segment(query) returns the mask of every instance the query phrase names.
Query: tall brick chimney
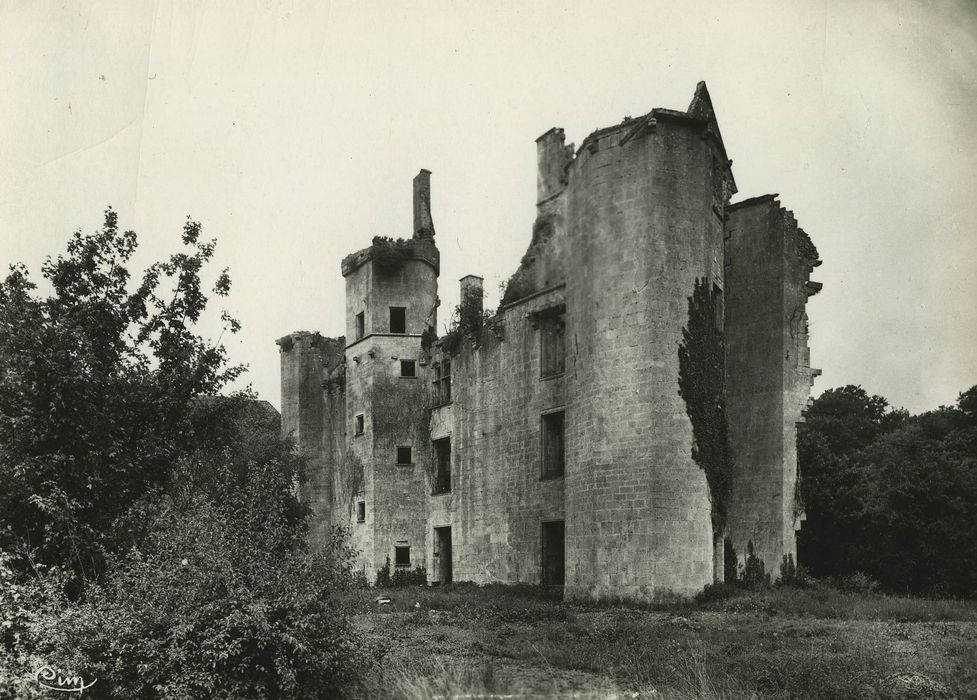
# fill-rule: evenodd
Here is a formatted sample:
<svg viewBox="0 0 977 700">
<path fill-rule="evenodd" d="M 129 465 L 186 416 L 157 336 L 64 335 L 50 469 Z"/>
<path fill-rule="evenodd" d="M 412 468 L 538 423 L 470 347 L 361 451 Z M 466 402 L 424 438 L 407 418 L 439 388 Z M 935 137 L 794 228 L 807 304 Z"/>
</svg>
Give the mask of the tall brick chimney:
<svg viewBox="0 0 977 700">
<path fill-rule="evenodd" d="M 433 240 L 435 233 L 431 214 L 430 191 L 430 171 L 422 168 L 413 180 L 413 207 L 414 229 L 413 237 L 419 239 L 429 239 Z"/>
</svg>

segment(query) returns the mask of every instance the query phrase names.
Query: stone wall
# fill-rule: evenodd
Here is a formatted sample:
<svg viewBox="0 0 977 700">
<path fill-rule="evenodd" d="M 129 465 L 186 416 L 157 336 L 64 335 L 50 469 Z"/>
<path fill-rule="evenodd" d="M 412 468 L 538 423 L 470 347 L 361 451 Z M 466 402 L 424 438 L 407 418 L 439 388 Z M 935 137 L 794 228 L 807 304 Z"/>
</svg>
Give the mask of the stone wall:
<svg viewBox="0 0 977 700">
<path fill-rule="evenodd" d="M 536 313 L 561 306 L 565 300 L 561 286 L 505 308 L 496 321 L 502 341 L 490 329 L 482 332 L 477 350 L 467 338 L 460 353 L 452 359 L 452 404 L 432 410 L 431 439 L 452 438 L 452 492 L 432 496 L 427 536 L 433 545 L 434 528 L 451 526 L 454 581 L 540 583 L 541 567 L 541 522 L 565 519 L 563 478 L 541 479 L 540 421 L 543 413 L 565 407 L 565 376 L 540 378 L 540 336 L 532 321 Z M 432 548 L 428 568 L 437 580 Z"/>
<path fill-rule="evenodd" d="M 796 500 L 796 427 L 808 397 L 814 373 L 810 370 L 805 305 L 811 290 L 807 282 L 816 260 L 816 251 L 801 252 L 805 234 L 799 230 L 792 214 L 781 208 L 774 195 L 766 195 L 730 206 L 728 222 L 726 320 L 727 362 L 727 404 L 736 468 L 728 534 L 742 564 L 750 541 L 772 577 L 778 576 L 783 555 L 796 556 L 795 526 L 799 516 Z"/>
<path fill-rule="evenodd" d="M 709 494 L 704 474 L 691 458 L 692 432 L 678 389 L 677 349 L 688 317 L 688 299 L 698 278 L 709 278 L 722 287 L 722 214 L 713 210 L 716 177 L 725 177 L 725 170 L 714 171 L 713 161 L 726 162 L 719 143 L 704 133 L 708 122 L 657 113 L 656 124 L 627 123 L 597 132 L 585 141 L 571 170 L 566 195 L 569 245 L 574 252 L 567 275 L 568 392 L 567 549 L 567 593 L 572 596 L 624 595 L 647 599 L 672 594 L 694 594 L 713 579 L 713 548 Z"/>
</svg>

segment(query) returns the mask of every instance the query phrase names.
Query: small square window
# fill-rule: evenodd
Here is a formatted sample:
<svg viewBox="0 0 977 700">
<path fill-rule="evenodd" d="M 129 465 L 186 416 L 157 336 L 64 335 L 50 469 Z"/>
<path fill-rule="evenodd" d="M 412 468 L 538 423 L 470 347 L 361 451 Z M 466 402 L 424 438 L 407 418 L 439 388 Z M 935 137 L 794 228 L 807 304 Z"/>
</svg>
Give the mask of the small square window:
<svg viewBox="0 0 977 700">
<path fill-rule="evenodd" d="M 408 446 L 399 446 L 396 451 L 397 457 L 397 465 L 408 465 L 412 464 L 412 447 Z"/>
<path fill-rule="evenodd" d="M 408 568 L 411 566 L 410 553 L 410 545 L 395 545 L 395 567 Z"/>
<path fill-rule="evenodd" d="M 366 506 L 365 501 L 361 500 L 357 501 L 356 508 L 356 520 L 359 524 L 365 522 L 366 516 Z"/>
<path fill-rule="evenodd" d="M 401 360 L 401 377 L 409 377 L 411 378 L 416 377 L 416 360 Z"/>
<path fill-rule="evenodd" d="M 406 333 L 406 307 L 389 307 L 390 317 L 390 333 L 401 334 Z"/>
<path fill-rule="evenodd" d="M 365 312 L 361 312 L 355 315 L 355 336 L 357 340 L 363 338 L 365 334 Z"/>
<path fill-rule="evenodd" d="M 354 429 L 354 435 L 358 436 L 363 435 L 364 431 L 364 425 L 365 423 L 363 414 L 358 414 L 355 416 Z"/>
</svg>

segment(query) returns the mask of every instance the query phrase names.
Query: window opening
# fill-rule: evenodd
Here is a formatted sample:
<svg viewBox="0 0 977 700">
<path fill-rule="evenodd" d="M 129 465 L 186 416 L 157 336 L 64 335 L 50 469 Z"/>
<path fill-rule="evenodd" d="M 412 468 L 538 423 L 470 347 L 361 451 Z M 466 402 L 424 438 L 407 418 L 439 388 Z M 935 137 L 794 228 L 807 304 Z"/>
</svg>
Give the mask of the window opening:
<svg viewBox="0 0 977 700">
<path fill-rule="evenodd" d="M 542 477 L 546 478 L 564 475 L 565 457 L 565 439 L 564 410 L 541 415 L 541 424 Z"/>
<path fill-rule="evenodd" d="M 398 544 L 399 545 L 395 545 L 395 567 L 404 568 L 409 568 L 411 564 L 410 555 L 410 546 Z"/>
<path fill-rule="evenodd" d="M 435 457 L 435 476 L 433 494 L 445 493 L 451 491 L 451 442 L 449 437 L 433 441 Z"/>
<path fill-rule="evenodd" d="M 434 394 L 434 405 L 438 406 L 450 403 L 452 399 L 451 390 L 451 364 L 449 360 L 444 360 L 434 365 L 434 378 L 433 382 Z"/>
<path fill-rule="evenodd" d="M 389 307 L 389 314 L 390 318 L 389 333 L 402 334 L 406 333 L 406 307 Z"/>
</svg>

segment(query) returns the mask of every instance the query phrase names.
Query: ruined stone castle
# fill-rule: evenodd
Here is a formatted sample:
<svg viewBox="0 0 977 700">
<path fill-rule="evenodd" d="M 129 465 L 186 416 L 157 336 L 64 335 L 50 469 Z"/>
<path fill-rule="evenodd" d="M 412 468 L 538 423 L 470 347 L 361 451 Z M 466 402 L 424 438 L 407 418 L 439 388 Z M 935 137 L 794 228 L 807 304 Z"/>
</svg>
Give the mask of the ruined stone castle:
<svg viewBox="0 0 977 700">
<path fill-rule="evenodd" d="M 528 249 L 494 314 L 482 309 L 482 279 L 471 274 L 461 279 L 462 303 L 448 335 L 436 336 L 440 266 L 430 203 L 430 173 L 422 169 L 414 180 L 414 228 L 408 240 L 379 239 L 341 261 L 346 285 L 346 335 L 335 338 L 300 331 L 280 339 L 283 429 L 310 458 L 310 477 L 301 494 L 314 511 L 313 537 L 324 538 L 333 524 L 349 526 L 361 567 L 371 581 L 386 564 L 393 572 L 424 567 L 428 582 L 472 581 L 563 585 L 567 596 L 651 598 L 698 592 L 753 552 L 775 576 L 785 555 L 796 556 L 795 533 L 804 517 L 797 498 L 796 428 L 818 370 L 810 368 L 806 302 L 821 286 L 808 278 L 819 261 L 817 250 L 774 194 L 729 203 L 737 189 L 708 91 L 701 82 L 687 111 L 660 109 L 591 133 L 576 150 L 555 127 L 538 138 L 537 217 Z M 717 333 L 711 370 L 722 378 L 714 398 L 698 412 L 722 418 L 722 429 L 696 429 L 688 389 L 680 394 L 680 349 L 690 327 L 695 289 L 705 289 Z M 706 470 L 704 436 L 720 445 L 714 452 L 730 457 Z"/>
</svg>

